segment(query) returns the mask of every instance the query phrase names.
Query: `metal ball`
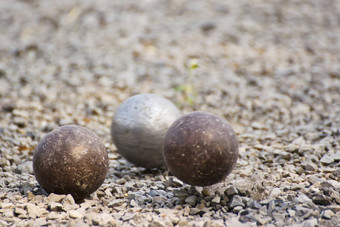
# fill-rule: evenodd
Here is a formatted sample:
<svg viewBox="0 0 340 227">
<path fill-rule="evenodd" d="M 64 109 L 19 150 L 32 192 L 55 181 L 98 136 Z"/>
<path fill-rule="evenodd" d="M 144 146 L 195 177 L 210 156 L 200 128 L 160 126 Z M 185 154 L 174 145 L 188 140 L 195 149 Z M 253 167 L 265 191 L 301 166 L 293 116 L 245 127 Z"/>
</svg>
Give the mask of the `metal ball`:
<svg viewBox="0 0 340 227">
<path fill-rule="evenodd" d="M 220 117 L 210 113 L 197 111 L 183 116 L 174 122 L 167 132 L 164 141 L 163 155 L 168 169 L 179 179 L 186 183 L 197 186 L 208 186 L 222 181 L 232 170 L 238 158 L 238 142 L 235 134 L 232 128 L 227 121 Z"/>
<path fill-rule="evenodd" d="M 101 186 L 105 179 L 108 171 L 109 161 L 106 149 L 102 141 L 97 136 L 97 135 L 88 129 L 80 126 L 68 125 L 56 129 L 49 133 L 40 141 L 33 154 L 33 166 L 35 177 L 42 188 L 48 193 L 65 194 L 71 194 L 77 200 L 82 199 L 94 192 Z"/>
<path fill-rule="evenodd" d="M 181 116 L 179 109 L 169 100 L 161 96 L 154 94 L 141 94 L 130 97 L 120 105 L 116 111 L 112 122 L 111 129 L 112 140 L 116 146 L 119 153 L 130 162 L 138 166 L 148 168 L 158 168 L 164 166 L 164 162 L 162 154 L 163 139 L 168 129 L 173 122 Z"/>
</svg>

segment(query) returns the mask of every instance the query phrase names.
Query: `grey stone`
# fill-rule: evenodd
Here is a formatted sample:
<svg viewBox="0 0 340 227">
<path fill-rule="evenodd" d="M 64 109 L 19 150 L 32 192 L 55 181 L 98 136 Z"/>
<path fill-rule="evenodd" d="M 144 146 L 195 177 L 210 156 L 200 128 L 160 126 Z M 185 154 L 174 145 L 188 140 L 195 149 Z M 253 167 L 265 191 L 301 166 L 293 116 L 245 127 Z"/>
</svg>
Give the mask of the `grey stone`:
<svg viewBox="0 0 340 227">
<path fill-rule="evenodd" d="M 179 198 L 184 198 L 188 197 L 188 195 L 187 191 L 183 189 L 178 189 L 180 190 L 175 190 L 174 193 L 175 196 Z"/>
<path fill-rule="evenodd" d="M 257 220 L 260 225 L 265 225 L 267 226 L 265 227 L 269 226 L 267 225 L 266 224 L 272 221 L 272 218 L 269 216 L 260 216 L 255 218 L 257 219 Z"/>
<path fill-rule="evenodd" d="M 268 214 L 271 214 L 275 209 L 275 201 L 273 200 L 269 202 L 268 205 Z"/>
<path fill-rule="evenodd" d="M 295 200 L 299 203 L 309 203 L 313 201 L 306 195 L 302 193 L 298 195 Z"/>
<path fill-rule="evenodd" d="M 333 215 L 334 216 L 335 215 L 333 211 L 329 209 L 325 210 L 322 212 L 322 218 L 327 219 L 331 219 Z"/>
<path fill-rule="evenodd" d="M 134 213 L 126 213 L 120 218 L 124 221 L 127 221 L 135 217 L 136 214 Z"/>
<path fill-rule="evenodd" d="M 316 218 L 312 218 L 312 219 L 305 221 L 302 223 L 301 222 L 302 227 L 314 227 L 318 226 L 318 220 Z"/>
<path fill-rule="evenodd" d="M 321 159 L 320 162 L 323 164 L 328 165 L 334 162 L 334 158 L 333 157 L 328 155 L 324 155 Z"/>
<path fill-rule="evenodd" d="M 338 191 L 332 190 L 330 194 L 330 197 L 334 199 L 336 202 L 336 203 L 340 204 L 340 193 Z"/>
<path fill-rule="evenodd" d="M 339 168 L 333 172 L 333 174 L 336 178 L 340 178 L 340 168 Z"/>
<path fill-rule="evenodd" d="M 284 222 L 285 218 L 285 215 L 283 214 L 278 213 L 274 213 L 273 216 L 276 222 L 281 222 L 279 221 Z"/>
<path fill-rule="evenodd" d="M 201 212 L 203 211 L 197 208 L 191 208 L 189 214 L 191 215 L 195 215 L 200 213 L 202 214 L 205 212 Z"/>
<path fill-rule="evenodd" d="M 166 203 L 168 199 L 166 198 L 168 197 L 162 196 L 156 196 L 152 198 L 152 201 L 157 204 L 162 204 Z"/>
<path fill-rule="evenodd" d="M 136 200 L 138 203 L 139 204 L 143 204 L 147 201 L 150 200 L 145 196 L 136 196 Z"/>
<path fill-rule="evenodd" d="M 234 185 L 230 185 L 226 188 L 225 193 L 228 197 L 230 197 L 234 195 L 238 194 L 238 192 L 236 188 L 237 187 L 232 186 Z"/>
<path fill-rule="evenodd" d="M 314 172 L 319 168 L 313 163 L 307 163 L 305 166 L 305 170 L 308 171 Z"/>
<path fill-rule="evenodd" d="M 116 200 L 112 200 L 108 205 L 108 207 L 116 207 L 122 205 L 120 204 L 127 202 L 125 200 L 121 199 L 114 199 Z"/>
<path fill-rule="evenodd" d="M 288 209 L 287 211 L 290 217 L 295 217 L 296 211 L 291 209 Z"/>
<path fill-rule="evenodd" d="M 193 196 L 190 196 L 185 199 L 185 203 L 186 203 L 192 206 L 195 206 L 197 201 L 197 197 L 195 195 L 191 195 Z"/>
<path fill-rule="evenodd" d="M 214 204 L 216 204 L 220 203 L 221 199 L 221 197 L 217 195 L 210 201 Z"/>
<path fill-rule="evenodd" d="M 261 204 L 256 201 L 252 201 L 249 206 L 250 208 L 255 209 L 260 209 L 261 208 Z"/>
<path fill-rule="evenodd" d="M 230 204 L 229 203 L 229 208 L 233 208 L 237 206 L 241 206 L 242 208 L 246 206 L 245 205 L 242 200 L 242 198 L 238 195 L 237 195 L 233 196 L 233 197 Z"/>
<path fill-rule="evenodd" d="M 313 202 L 318 205 L 322 205 L 326 206 L 331 204 L 331 202 L 329 198 L 324 195 L 317 195 L 313 198 Z"/>
<path fill-rule="evenodd" d="M 291 183 L 290 189 L 294 191 L 300 190 L 301 189 L 301 185 L 294 183 L 292 185 Z"/>
<path fill-rule="evenodd" d="M 135 200 L 131 200 L 130 202 L 130 206 L 134 207 L 138 206 L 138 205 Z"/>
<path fill-rule="evenodd" d="M 281 190 L 278 188 L 274 188 L 271 192 L 269 197 L 271 198 L 275 198 L 281 194 Z"/>
<path fill-rule="evenodd" d="M 33 170 L 33 166 L 32 161 L 27 161 L 25 162 L 24 162 L 18 165 L 17 168 L 17 169 L 19 173 L 23 173 L 34 174 Z"/>
<path fill-rule="evenodd" d="M 336 161 L 340 161 L 340 151 L 338 151 L 338 152 L 330 156 Z"/>
<path fill-rule="evenodd" d="M 325 181 L 320 178 L 314 175 L 313 175 L 309 177 L 308 180 L 309 182 L 313 184 L 318 183 L 323 183 L 321 182 Z"/>
<path fill-rule="evenodd" d="M 296 211 L 296 213 L 295 211 L 296 216 L 301 217 L 307 213 L 308 212 L 308 208 L 307 208 L 299 205 L 295 207 Z"/>
</svg>

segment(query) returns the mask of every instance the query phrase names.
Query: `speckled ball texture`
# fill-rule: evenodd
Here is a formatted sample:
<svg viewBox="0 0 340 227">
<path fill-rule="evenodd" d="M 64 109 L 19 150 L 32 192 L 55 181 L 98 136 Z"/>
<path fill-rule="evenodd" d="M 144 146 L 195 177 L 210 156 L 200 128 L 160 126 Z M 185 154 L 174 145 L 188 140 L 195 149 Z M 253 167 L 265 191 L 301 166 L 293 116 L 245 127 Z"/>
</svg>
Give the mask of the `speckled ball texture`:
<svg viewBox="0 0 340 227">
<path fill-rule="evenodd" d="M 232 170 L 238 158 L 238 142 L 235 134 L 231 126 L 227 121 L 220 117 L 210 113 L 197 111 L 187 114 L 175 121 L 169 129 L 165 137 L 164 142 L 163 153 L 166 164 L 169 170 L 178 178 L 184 182 L 196 186 L 208 186 L 222 181 Z"/>
<path fill-rule="evenodd" d="M 112 122 L 111 131 L 112 139 L 117 148 L 117 152 L 119 153 L 130 162 L 138 166 L 148 168 L 159 168 L 165 165 L 162 154 L 162 150 L 164 137 L 168 129 L 173 122 L 181 116 L 179 109 L 169 100 L 161 96 L 154 94 L 140 94 L 131 97 L 124 101 L 117 109 Z"/>
<path fill-rule="evenodd" d="M 80 126 L 71 125 L 58 128 L 47 134 L 39 143 L 33 155 L 33 166 L 35 177 L 42 188 L 48 193 L 65 194 L 71 194 L 77 200 L 83 199 L 98 189 L 105 180 L 108 170 L 109 161 L 107 152 L 103 143 L 93 131 Z"/>
</svg>

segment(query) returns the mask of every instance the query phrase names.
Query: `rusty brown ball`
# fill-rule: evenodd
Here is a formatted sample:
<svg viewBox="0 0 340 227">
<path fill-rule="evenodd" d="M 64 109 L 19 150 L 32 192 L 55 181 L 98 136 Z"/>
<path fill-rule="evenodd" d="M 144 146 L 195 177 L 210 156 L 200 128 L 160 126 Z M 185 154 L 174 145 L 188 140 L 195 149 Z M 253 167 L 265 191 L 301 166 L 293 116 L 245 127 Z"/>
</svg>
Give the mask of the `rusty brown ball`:
<svg viewBox="0 0 340 227">
<path fill-rule="evenodd" d="M 39 143 L 33 155 L 33 166 L 35 177 L 42 188 L 48 193 L 65 194 L 71 194 L 77 200 L 83 199 L 95 191 L 101 186 L 105 179 L 107 174 L 109 161 L 107 152 L 103 143 L 93 131 L 80 126 L 70 125 L 58 128 L 47 134 Z"/>
<path fill-rule="evenodd" d="M 197 111 L 183 116 L 174 122 L 168 131 L 165 137 L 163 147 L 163 155 L 168 169 L 178 178 L 184 182 L 196 186 L 208 186 L 222 181 L 232 170 L 238 158 L 238 145 L 237 138 L 231 126 L 227 121 L 220 117 L 210 113 Z"/>
</svg>

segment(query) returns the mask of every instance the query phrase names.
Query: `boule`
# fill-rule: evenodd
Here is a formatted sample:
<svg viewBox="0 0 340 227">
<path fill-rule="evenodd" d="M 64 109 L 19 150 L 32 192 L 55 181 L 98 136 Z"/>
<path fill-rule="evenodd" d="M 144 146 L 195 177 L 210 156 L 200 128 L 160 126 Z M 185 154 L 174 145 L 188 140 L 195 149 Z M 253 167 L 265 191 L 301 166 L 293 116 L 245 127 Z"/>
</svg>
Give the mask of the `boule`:
<svg viewBox="0 0 340 227">
<path fill-rule="evenodd" d="M 196 186 L 208 186 L 222 181 L 232 170 L 238 158 L 238 142 L 235 134 L 232 128 L 227 121 L 220 117 L 211 113 L 196 111 L 183 116 L 174 122 L 167 132 L 164 141 L 163 153 L 166 165 L 170 171 L 178 178 L 184 182 Z"/>
<path fill-rule="evenodd" d="M 113 142 L 117 148 L 117 152 L 119 153 L 130 162 L 138 166 L 148 168 L 159 168 L 165 165 L 162 154 L 162 149 L 164 137 L 168 129 L 173 122 L 181 116 L 179 109 L 169 100 L 161 96 L 154 94 L 139 94 L 129 98 L 119 105 L 114 115 L 111 127 L 111 133 Z"/>
<path fill-rule="evenodd" d="M 109 163 L 108 154 L 103 143 L 94 132 L 84 127 L 73 125 L 66 125 L 58 128 L 50 132 L 40 141 L 35 150 L 33 156 L 33 166 L 35 177 L 42 188 L 48 193 L 63 194 L 71 194 L 77 200 L 83 199 L 98 189 L 105 180 L 108 170 Z"/>
</svg>

